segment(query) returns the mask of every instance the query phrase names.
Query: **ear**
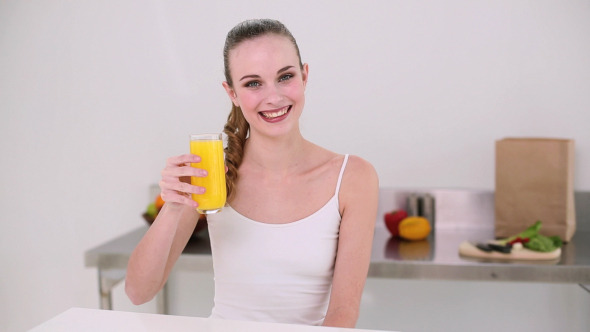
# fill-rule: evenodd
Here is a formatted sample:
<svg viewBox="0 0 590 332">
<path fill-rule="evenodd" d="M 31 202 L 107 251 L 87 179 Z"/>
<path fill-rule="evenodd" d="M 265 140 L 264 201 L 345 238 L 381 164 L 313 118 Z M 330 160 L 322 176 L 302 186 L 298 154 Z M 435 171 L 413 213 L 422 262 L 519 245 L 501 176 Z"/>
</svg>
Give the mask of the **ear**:
<svg viewBox="0 0 590 332">
<path fill-rule="evenodd" d="M 227 94 L 231 100 L 233 104 L 237 107 L 239 107 L 239 105 L 237 99 L 237 95 L 234 90 L 234 89 L 230 87 L 228 83 L 225 80 L 222 84 Z"/>
<path fill-rule="evenodd" d="M 304 87 L 305 89 L 306 83 L 307 85 L 309 71 L 309 67 L 307 63 L 306 63 L 302 65 L 304 66 L 303 67 L 301 71 L 302 73 L 302 78 Z"/>
</svg>

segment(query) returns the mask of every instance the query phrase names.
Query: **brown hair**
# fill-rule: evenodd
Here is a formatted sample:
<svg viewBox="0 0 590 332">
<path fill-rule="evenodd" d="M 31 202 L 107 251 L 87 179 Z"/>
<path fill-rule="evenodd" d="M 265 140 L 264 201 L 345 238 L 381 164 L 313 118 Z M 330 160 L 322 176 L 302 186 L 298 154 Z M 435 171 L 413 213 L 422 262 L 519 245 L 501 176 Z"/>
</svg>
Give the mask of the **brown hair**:
<svg viewBox="0 0 590 332">
<path fill-rule="evenodd" d="M 227 35 L 223 51 L 225 79 L 229 86 L 233 88 L 233 82 L 231 78 L 229 67 L 229 55 L 230 51 L 237 47 L 241 42 L 265 35 L 270 34 L 275 34 L 286 37 L 293 43 L 299 60 L 299 64 L 301 68 L 303 67 L 299 50 L 295 39 L 288 29 L 280 22 L 276 20 L 266 19 L 255 19 L 242 22 L 235 26 Z M 249 125 L 244 117 L 240 108 L 232 104 L 232 107 L 225 126 L 224 131 L 228 138 L 227 146 L 225 149 L 225 157 L 228 170 L 226 174 L 226 181 L 228 201 L 232 198 L 235 193 L 234 189 L 238 179 L 238 170 L 241 164 L 243 158 L 244 146 L 249 133 Z"/>
</svg>

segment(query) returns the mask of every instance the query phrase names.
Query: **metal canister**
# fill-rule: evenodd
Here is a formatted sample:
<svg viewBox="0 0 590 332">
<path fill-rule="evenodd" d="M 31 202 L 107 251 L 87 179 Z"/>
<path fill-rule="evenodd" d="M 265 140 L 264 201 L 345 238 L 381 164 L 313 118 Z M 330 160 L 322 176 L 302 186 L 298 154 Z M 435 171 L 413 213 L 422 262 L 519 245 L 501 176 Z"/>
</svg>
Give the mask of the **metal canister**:
<svg viewBox="0 0 590 332">
<path fill-rule="evenodd" d="M 411 193 L 407 198 L 407 210 L 408 216 L 419 216 L 419 201 L 418 203 L 419 198 L 418 194 L 414 193 Z"/>
<path fill-rule="evenodd" d="M 425 218 L 428 219 L 431 224 L 431 225 L 434 230 L 435 216 L 435 203 L 434 198 L 430 193 L 429 195 L 428 193 L 421 196 L 421 201 L 420 199 L 421 206 L 420 210 L 421 214 L 420 215 Z"/>
</svg>

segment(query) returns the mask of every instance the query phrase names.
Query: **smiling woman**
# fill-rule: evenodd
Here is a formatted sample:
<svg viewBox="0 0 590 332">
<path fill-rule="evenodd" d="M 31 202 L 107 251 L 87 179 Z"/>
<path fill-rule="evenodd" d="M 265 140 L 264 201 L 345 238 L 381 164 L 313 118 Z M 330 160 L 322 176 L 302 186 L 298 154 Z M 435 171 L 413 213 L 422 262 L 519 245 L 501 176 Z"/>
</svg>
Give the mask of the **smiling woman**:
<svg viewBox="0 0 590 332">
<path fill-rule="evenodd" d="M 277 130 L 277 126 L 260 126 L 263 121 L 275 124 L 288 118 L 289 125 L 298 125 L 305 98 L 304 94 L 308 73 L 308 68 L 307 64 L 299 66 L 300 61 L 289 40 L 279 35 L 269 34 L 255 39 L 243 41 L 235 51 L 230 53 L 229 59 L 230 73 L 236 77 L 240 77 L 237 84 L 229 85 L 234 81 L 231 77 L 223 83 L 227 93 L 236 108 L 239 109 L 250 125 L 250 131 L 260 131 L 261 134 L 269 130 Z"/>
<path fill-rule="evenodd" d="M 309 68 L 302 63 L 296 40 L 281 22 L 273 20 L 251 20 L 240 23 L 228 33 L 224 50 L 225 80 L 222 84 L 233 105 L 224 130 L 228 137 L 226 152 L 228 204 L 219 212 L 207 216 L 212 250 L 215 286 L 214 307 L 210 316 L 217 318 L 317 325 L 354 327 L 359 315 L 360 300 L 368 269 L 377 210 L 378 180 L 373 166 L 360 157 L 340 154 L 327 150 L 304 139 L 299 129 L 299 120 L 304 107 Z M 197 205 L 187 194 L 202 194 L 208 189 L 182 182 L 183 178 L 207 176 L 201 170 L 187 166 L 207 157 L 188 154 L 169 159 L 160 183 L 163 198 L 166 202 L 158 216 L 131 256 L 128 267 L 126 290 L 133 303 L 142 303 L 150 299 L 160 290 L 187 242 L 198 219 Z"/>
<path fill-rule="evenodd" d="M 241 156 L 232 153 L 237 144 L 242 144 L 235 151 L 242 151 L 245 140 L 246 131 L 232 131 L 231 123 L 241 117 L 249 124 L 249 131 L 264 135 L 280 135 L 280 130 L 290 131 L 289 127 L 294 127 L 298 131 L 299 121 L 305 101 L 304 93 L 308 75 L 308 65 L 301 63 L 298 49 L 293 38 L 284 37 L 290 35 L 288 31 L 277 29 L 278 32 L 267 33 L 256 38 L 244 40 L 236 43 L 240 38 L 229 36 L 226 45 L 226 49 L 233 48 L 233 52 L 225 51 L 226 80 L 223 85 L 233 104 L 227 127 L 225 131 L 229 138 L 228 151 L 228 163 L 235 167 L 230 167 L 228 179 L 232 179 L 235 172 L 241 163 Z M 235 85 L 232 76 L 239 78 Z M 274 126 L 265 126 L 264 123 L 272 123 Z M 238 139 L 233 135 L 243 135 Z"/>
</svg>

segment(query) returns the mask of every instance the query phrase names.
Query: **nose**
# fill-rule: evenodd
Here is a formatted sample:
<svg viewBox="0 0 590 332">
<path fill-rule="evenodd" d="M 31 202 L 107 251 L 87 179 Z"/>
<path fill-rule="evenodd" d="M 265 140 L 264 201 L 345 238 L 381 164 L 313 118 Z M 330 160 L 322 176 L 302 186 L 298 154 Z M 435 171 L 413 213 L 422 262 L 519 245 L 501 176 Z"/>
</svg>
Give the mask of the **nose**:
<svg viewBox="0 0 590 332">
<path fill-rule="evenodd" d="M 267 104 L 274 105 L 279 105 L 284 98 L 284 97 L 280 87 L 276 84 L 272 84 L 274 85 L 267 85 L 265 100 Z"/>
</svg>

